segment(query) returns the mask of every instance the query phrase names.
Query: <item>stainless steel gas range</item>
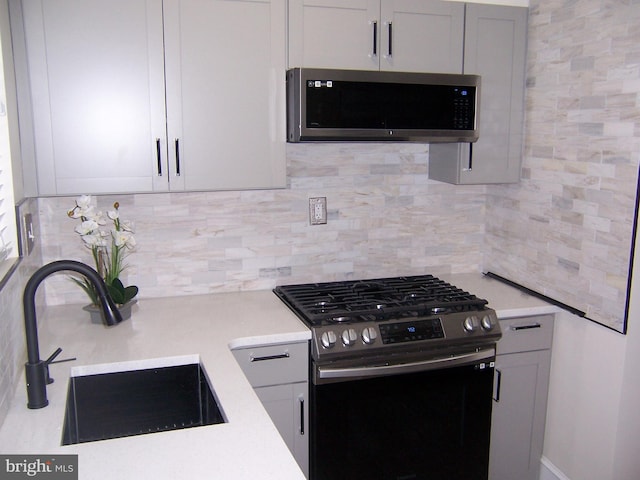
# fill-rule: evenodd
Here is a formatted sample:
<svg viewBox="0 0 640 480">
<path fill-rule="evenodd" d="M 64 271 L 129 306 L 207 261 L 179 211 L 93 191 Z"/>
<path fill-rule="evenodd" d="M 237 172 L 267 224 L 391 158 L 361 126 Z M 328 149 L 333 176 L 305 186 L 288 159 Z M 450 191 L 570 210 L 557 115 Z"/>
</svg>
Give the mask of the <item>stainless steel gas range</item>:
<svg viewBox="0 0 640 480">
<path fill-rule="evenodd" d="M 387 480 L 392 479 L 487 479 L 495 349 L 501 333 L 495 311 L 489 308 L 486 301 L 430 275 L 280 286 L 273 290 L 312 331 L 310 369 L 310 480 L 334 480 L 360 478 Z"/>
</svg>

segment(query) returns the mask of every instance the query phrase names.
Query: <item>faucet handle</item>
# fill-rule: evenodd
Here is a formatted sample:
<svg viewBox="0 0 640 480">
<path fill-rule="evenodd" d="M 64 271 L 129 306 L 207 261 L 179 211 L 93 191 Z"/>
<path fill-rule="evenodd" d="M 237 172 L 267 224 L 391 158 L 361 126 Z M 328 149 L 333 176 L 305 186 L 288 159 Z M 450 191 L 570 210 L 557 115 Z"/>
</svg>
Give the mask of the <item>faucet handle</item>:
<svg viewBox="0 0 640 480">
<path fill-rule="evenodd" d="M 45 378 L 46 384 L 50 384 L 54 382 L 54 379 L 50 377 L 49 370 L 49 365 L 55 363 L 59 363 L 63 362 L 76 360 L 76 357 L 72 358 L 55 361 L 54 360 L 63 350 L 59 347 L 43 362 L 45 367 Z"/>
<path fill-rule="evenodd" d="M 49 366 L 53 361 L 62 351 L 63 350 L 59 347 L 44 361 L 45 371 L 45 380 L 46 384 L 50 384 L 54 382 L 54 379 L 50 377 L 49 370 Z"/>
<path fill-rule="evenodd" d="M 49 364 L 53 363 L 53 361 L 62 351 L 63 350 L 59 347 L 45 360 L 45 364 L 49 365 Z"/>
</svg>

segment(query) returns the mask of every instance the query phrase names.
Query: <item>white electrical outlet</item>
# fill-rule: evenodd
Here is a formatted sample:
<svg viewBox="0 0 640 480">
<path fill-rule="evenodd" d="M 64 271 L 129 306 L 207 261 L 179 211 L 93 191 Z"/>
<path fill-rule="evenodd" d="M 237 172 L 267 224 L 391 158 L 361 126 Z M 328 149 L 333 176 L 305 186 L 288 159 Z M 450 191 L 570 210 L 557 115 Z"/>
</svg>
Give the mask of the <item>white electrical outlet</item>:
<svg viewBox="0 0 640 480">
<path fill-rule="evenodd" d="M 316 197 L 312 198 L 309 198 L 309 220 L 311 225 L 318 225 L 327 223 L 327 212 L 326 197 Z"/>
</svg>

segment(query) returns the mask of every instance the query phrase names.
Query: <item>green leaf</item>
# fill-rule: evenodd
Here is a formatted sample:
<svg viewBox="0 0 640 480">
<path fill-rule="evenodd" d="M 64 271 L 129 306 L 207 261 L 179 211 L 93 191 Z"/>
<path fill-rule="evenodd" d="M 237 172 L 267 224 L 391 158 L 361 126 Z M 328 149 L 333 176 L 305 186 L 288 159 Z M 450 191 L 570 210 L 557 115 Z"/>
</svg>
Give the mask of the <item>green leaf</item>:
<svg viewBox="0 0 640 480">
<path fill-rule="evenodd" d="M 129 286 L 125 288 L 121 281 L 117 278 L 114 278 L 110 285 L 107 285 L 108 292 L 112 299 L 116 304 L 124 304 L 130 301 L 137 295 L 138 291 L 138 286 Z"/>
<path fill-rule="evenodd" d="M 123 304 L 125 303 L 124 298 L 124 292 L 120 290 L 112 285 L 107 285 L 108 294 L 116 304 Z"/>
<path fill-rule="evenodd" d="M 122 293 L 124 293 L 125 288 L 120 279 L 116 277 L 117 278 L 114 278 L 110 284 L 111 286 L 115 288 Z"/>
<path fill-rule="evenodd" d="M 122 303 L 126 303 L 133 299 L 138 293 L 138 287 L 136 286 L 129 286 L 124 289 L 124 302 Z"/>
<path fill-rule="evenodd" d="M 81 288 L 82 288 L 90 299 L 91 303 L 94 305 L 99 305 L 99 300 L 96 291 L 92 283 L 89 282 L 84 276 L 82 280 L 71 276 L 69 278 Z"/>
</svg>

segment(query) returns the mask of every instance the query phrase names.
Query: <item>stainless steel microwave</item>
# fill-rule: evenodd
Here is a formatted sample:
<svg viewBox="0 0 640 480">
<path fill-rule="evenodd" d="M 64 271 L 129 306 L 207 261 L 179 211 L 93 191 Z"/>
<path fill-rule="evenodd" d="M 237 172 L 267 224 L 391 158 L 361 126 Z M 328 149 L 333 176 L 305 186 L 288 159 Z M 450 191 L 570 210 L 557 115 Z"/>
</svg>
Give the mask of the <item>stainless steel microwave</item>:
<svg viewBox="0 0 640 480">
<path fill-rule="evenodd" d="M 295 68 L 287 71 L 287 141 L 292 142 L 315 141 L 409 141 L 429 143 L 434 142 L 474 142 L 479 138 L 478 119 L 480 92 L 480 76 L 473 75 L 367 71 L 300 68 Z"/>
</svg>

